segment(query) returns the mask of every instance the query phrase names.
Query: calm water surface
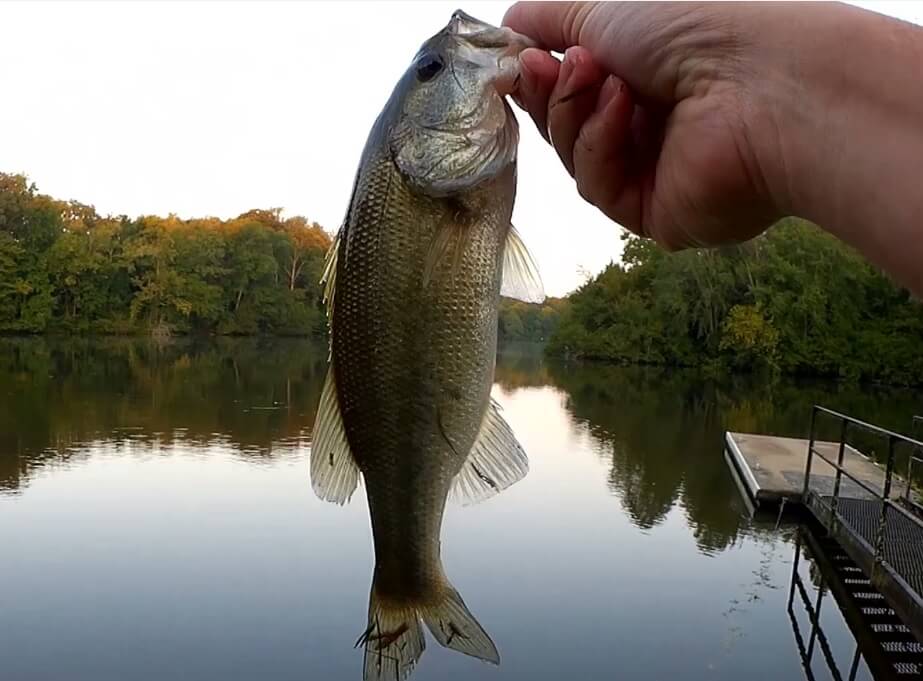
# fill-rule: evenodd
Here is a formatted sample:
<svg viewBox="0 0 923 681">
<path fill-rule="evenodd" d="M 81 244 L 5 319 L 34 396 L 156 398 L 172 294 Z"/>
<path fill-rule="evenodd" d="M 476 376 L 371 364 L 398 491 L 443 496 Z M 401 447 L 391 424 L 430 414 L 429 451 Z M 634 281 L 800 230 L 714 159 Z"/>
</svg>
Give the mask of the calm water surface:
<svg viewBox="0 0 923 681">
<path fill-rule="evenodd" d="M 325 370 L 326 348 L 304 341 L 179 342 L 165 347 L 129 340 L 70 341 L 3 339 L 0 343 L 0 680 L 361 679 L 361 653 L 351 646 L 365 626 L 373 553 L 364 494 L 343 508 L 321 502 L 311 492 L 307 467 L 315 409 Z M 431 640 L 413 679 L 757 679 L 806 679 L 786 608 L 795 548 L 795 527 L 748 517 L 721 456 L 724 429 L 805 436 L 810 403 L 820 402 L 903 431 L 923 400 L 909 391 L 788 383 L 769 385 L 753 378 L 706 379 L 694 374 L 548 362 L 529 349 L 513 348 L 501 353 L 494 394 L 531 458 L 528 478 L 480 506 L 449 506 L 443 530 L 444 567 L 501 652 L 498 668 L 443 650 Z M 821 619 L 841 668 L 848 671 L 855 644 L 832 603 Z M 809 560 L 798 568 L 813 590 Z"/>
</svg>

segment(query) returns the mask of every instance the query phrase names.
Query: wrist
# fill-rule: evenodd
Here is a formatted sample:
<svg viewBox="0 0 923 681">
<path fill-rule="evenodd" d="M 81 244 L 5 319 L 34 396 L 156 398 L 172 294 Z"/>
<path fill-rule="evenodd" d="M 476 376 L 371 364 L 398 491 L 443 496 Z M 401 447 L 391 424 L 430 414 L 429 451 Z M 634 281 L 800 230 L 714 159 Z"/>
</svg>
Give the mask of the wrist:
<svg viewBox="0 0 923 681">
<path fill-rule="evenodd" d="M 788 17 L 786 41 L 767 34 L 757 53 L 766 84 L 756 96 L 756 109 L 770 112 L 757 156 L 766 159 L 765 166 L 776 169 L 769 186 L 780 213 L 805 217 L 854 247 L 913 291 L 923 294 L 923 242 L 920 219 L 923 214 L 923 199 L 918 186 L 923 173 L 923 89 L 918 78 L 923 69 L 923 30 L 900 21 L 844 5 L 811 5 Z M 775 20 L 785 19 L 786 12 L 778 12 Z"/>
<path fill-rule="evenodd" d="M 856 242 L 849 216 L 855 214 L 851 204 L 863 198 L 856 196 L 876 185 L 897 181 L 921 151 L 920 122 L 923 118 L 923 99 L 918 75 L 923 67 L 923 31 L 905 23 L 846 5 L 831 4 L 793 3 L 784 11 L 766 11 L 763 20 L 749 23 L 761 27 L 759 35 L 754 37 L 748 63 L 754 74 L 748 98 L 751 115 L 748 120 L 760 168 L 766 168 L 766 187 L 781 214 L 792 214 L 807 218 L 851 242 Z"/>
</svg>

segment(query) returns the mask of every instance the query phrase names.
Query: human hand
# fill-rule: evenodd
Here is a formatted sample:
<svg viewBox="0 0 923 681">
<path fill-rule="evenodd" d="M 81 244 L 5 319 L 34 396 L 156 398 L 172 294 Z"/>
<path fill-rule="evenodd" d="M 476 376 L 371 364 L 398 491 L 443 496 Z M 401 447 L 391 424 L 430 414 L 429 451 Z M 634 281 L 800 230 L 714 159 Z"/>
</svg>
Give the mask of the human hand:
<svg viewBox="0 0 923 681">
<path fill-rule="evenodd" d="M 516 101 L 529 112 L 541 132 L 552 144 L 583 197 L 616 222 L 671 249 L 743 241 L 756 235 L 787 212 L 786 181 L 779 169 L 778 130 L 772 115 L 773 106 L 760 110 L 766 84 L 760 80 L 747 51 L 751 28 L 759 22 L 761 9 L 722 4 L 706 5 L 647 3 L 520 2 L 511 7 L 502 23 L 534 39 L 547 50 L 566 51 L 562 64 L 547 52 L 533 48 L 521 54 L 522 79 Z"/>
</svg>

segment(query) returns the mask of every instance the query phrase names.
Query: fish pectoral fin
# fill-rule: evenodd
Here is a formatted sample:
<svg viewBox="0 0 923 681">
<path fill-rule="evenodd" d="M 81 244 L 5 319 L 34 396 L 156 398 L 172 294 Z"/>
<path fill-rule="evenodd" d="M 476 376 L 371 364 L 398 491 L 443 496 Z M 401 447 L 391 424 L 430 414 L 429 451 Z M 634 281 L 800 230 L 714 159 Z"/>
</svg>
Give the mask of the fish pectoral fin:
<svg viewBox="0 0 923 681">
<path fill-rule="evenodd" d="M 511 224 L 504 249 L 502 281 L 501 286 L 501 295 L 507 297 L 531 303 L 542 303 L 545 299 L 543 284 L 534 259 L 515 228 Z"/>
<path fill-rule="evenodd" d="M 446 221 L 437 228 L 432 238 L 424 258 L 423 286 L 428 287 L 435 277 L 439 267 L 443 265 L 446 261 L 450 261 L 449 270 L 453 278 L 460 266 L 462 255 L 469 237 L 466 230 L 450 221 Z"/>
<path fill-rule="evenodd" d="M 331 363 L 323 387 L 317 413 L 311 450 L 310 467 L 312 487 L 320 499 L 344 505 L 350 498 L 358 485 L 359 470 L 351 451 L 347 440 L 338 401 L 333 368 Z"/>
<path fill-rule="evenodd" d="M 500 661 L 497 648 L 487 633 L 466 606 L 459 593 L 450 585 L 446 585 L 447 592 L 444 598 L 434 605 L 430 605 L 421 611 L 422 616 L 433 637 L 444 647 L 496 664 Z"/>
<path fill-rule="evenodd" d="M 509 426 L 500 413 L 500 406 L 491 399 L 474 444 L 462 468 L 453 481 L 452 496 L 461 500 L 463 504 L 471 504 L 493 496 L 525 477 L 528 471 L 528 458 Z"/>
</svg>

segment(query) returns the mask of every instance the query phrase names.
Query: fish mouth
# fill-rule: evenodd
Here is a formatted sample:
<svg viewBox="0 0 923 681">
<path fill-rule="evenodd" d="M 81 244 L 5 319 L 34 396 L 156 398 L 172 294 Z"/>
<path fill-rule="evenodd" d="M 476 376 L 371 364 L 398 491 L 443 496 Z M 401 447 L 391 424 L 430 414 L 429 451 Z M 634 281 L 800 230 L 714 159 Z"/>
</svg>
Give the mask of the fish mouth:
<svg viewBox="0 0 923 681">
<path fill-rule="evenodd" d="M 476 52 L 485 55 L 489 53 L 496 64 L 496 75 L 493 81 L 498 94 L 502 96 L 512 94 L 517 89 L 520 79 L 519 54 L 525 49 L 539 46 L 533 40 L 506 27 L 498 27 L 487 23 L 473 17 L 459 8 L 453 13 L 449 23 L 445 30 Z"/>
<path fill-rule="evenodd" d="M 489 49 L 499 49 L 517 54 L 528 47 L 537 47 L 538 44 L 526 36 L 518 33 L 507 27 L 498 27 L 482 21 L 459 9 L 453 13 L 447 28 L 448 32 L 462 38 L 474 47 Z"/>
</svg>

